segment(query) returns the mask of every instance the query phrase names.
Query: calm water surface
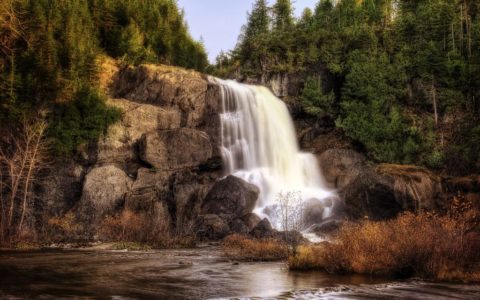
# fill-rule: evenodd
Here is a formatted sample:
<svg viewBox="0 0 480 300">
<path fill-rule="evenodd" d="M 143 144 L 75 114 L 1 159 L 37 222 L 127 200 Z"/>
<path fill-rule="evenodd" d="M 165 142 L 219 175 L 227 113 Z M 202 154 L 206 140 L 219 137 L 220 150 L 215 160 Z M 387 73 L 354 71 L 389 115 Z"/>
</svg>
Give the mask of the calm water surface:
<svg viewBox="0 0 480 300">
<path fill-rule="evenodd" d="M 88 299 L 275 299 L 463 299 L 480 299 L 480 285 L 455 285 L 426 283 L 417 281 L 399 282 L 391 282 L 358 276 L 334 276 L 318 272 L 288 272 L 283 263 L 245 263 L 235 264 L 224 258 L 218 248 L 208 247 L 197 249 L 142 252 L 80 251 L 0 252 L 0 298 L 13 299 L 52 299 L 65 298 Z"/>
</svg>

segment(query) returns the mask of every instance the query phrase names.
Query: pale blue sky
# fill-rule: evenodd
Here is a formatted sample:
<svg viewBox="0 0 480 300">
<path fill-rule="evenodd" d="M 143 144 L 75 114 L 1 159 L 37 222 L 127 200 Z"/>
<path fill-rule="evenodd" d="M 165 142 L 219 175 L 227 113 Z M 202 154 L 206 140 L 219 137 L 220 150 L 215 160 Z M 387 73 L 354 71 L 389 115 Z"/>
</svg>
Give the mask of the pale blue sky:
<svg viewBox="0 0 480 300">
<path fill-rule="evenodd" d="M 213 62 L 218 53 L 222 50 L 227 51 L 233 49 L 236 43 L 242 25 L 246 23 L 247 12 L 250 11 L 255 0 L 178 0 L 179 7 L 184 8 L 187 22 L 189 26 L 192 36 L 196 39 L 203 38 L 211 62 Z M 298 17 L 306 6 L 313 9 L 318 0 L 293 0 L 292 2 L 295 8 L 295 13 Z M 276 0 L 268 0 L 269 5 L 273 4 Z"/>
</svg>

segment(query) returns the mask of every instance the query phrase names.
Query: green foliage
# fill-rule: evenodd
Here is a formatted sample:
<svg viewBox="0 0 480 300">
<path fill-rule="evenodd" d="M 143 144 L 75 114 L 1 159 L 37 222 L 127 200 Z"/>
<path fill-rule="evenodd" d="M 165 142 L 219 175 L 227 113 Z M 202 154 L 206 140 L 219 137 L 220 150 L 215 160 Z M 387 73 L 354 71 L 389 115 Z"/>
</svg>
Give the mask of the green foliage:
<svg viewBox="0 0 480 300">
<path fill-rule="evenodd" d="M 306 80 L 300 99 L 300 100 L 305 112 L 313 116 L 322 117 L 327 116 L 335 118 L 335 95 L 333 91 L 325 95 L 322 91 L 321 82 L 313 77 L 308 77 Z"/>
<path fill-rule="evenodd" d="M 327 115 L 337 119 L 336 124 L 344 133 L 365 146 L 367 153 L 373 160 L 385 162 L 416 163 L 436 168 L 460 169 L 459 174 L 480 169 L 476 152 L 475 126 L 480 120 L 480 51 L 480 2 L 460 0 L 319 0 L 313 12 L 307 9 L 298 20 L 291 16 L 291 1 L 276 0 L 270 7 L 271 14 L 266 13 L 265 1 L 258 1 L 251 16 L 262 10 L 261 34 L 255 40 L 253 33 L 241 36 L 239 46 L 219 61 L 222 71 L 216 74 L 226 75 L 234 73 L 261 79 L 272 73 L 293 73 L 296 77 L 300 76 L 306 84 L 298 99 L 306 112 L 316 117 Z M 243 32 L 253 32 L 257 24 L 249 20 Z M 316 78 L 323 78 L 320 83 Z"/>
<path fill-rule="evenodd" d="M 185 23 L 183 13 L 179 11 L 175 0 L 9 0 L 14 6 L 0 4 L 0 129 L 5 129 L 19 121 L 21 116 L 35 113 L 41 110 L 54 111 L 50 119 L 54 121 L 52 134 L 58 152 L 70 154 L 77 144 L 96 138 L 115 118 L 111 111 L 94 91 L 98 84 L 97 56 L 104 54 L 120 59 L 127 63 L 161 63 L 177 65 L 202 71 L 208 64 L 206 53 L 202 43 L 192 40 Z"/>
<path fill-rule="evenodd" d="M 58 154 L 65 155 L 71 155 L 78 145 L 97 139 L 107 130 L 109 126 L 119 120 L 121 116 L 121 110 L 107 106 L 105 102 L 105 97 L 98 91 L 88 87 L 82 87 L 75 95 L 73 101 L 55 105 L 53 113 L 51 116 L 49 134 L 53 139 L 53 145 L 54 149 Z"/>
</svg>

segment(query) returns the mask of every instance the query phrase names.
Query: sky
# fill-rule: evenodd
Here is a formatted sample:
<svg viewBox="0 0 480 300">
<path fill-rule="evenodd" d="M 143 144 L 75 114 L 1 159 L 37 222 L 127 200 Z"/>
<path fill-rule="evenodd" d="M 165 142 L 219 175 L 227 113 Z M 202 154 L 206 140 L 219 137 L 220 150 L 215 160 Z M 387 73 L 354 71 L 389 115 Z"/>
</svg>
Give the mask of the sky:
<svg viewBox="0 0 480 300">
<path fill-rule="evenodd" d="M 247 12 L 250 11 L 255 0 L 178 0 L 179 7 L 184 9 L 187 22 L 189 26 L 190 32 L 195 39 L 202 37 L 209 56 L 209 60 L 213 63 L 216 57 L 222 50 L 227 51 L 233 49 L 236 44 L 241 28 L 246 22 L 247 16 Z M 295 14 L 299 17 L 305 8 L 309 7 L 313 9 L 318 0 L 293 0 L 292 2 L 295 8 Z M 271 0 L 267 2 L 271 5 L 276 1 Z"/>
</svg>

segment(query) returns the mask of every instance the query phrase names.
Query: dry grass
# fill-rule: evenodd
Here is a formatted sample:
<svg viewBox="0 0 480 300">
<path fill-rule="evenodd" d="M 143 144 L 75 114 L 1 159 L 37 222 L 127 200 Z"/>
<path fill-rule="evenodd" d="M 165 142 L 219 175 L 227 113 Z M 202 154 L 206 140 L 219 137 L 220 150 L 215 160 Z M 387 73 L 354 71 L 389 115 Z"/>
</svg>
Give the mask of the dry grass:
<svg viewBox="0 0 480 300">
<path fill-rule="evenodd" d="M 99 234 L 100 238 L 105 241 L 116 242 L 127 242 L 144 244 L 157 248 L 180 248 L 191 247 L 195 245 L 196 239 L 195 234 L 184 232 L 181 234 L 173 234 L 169 224 L 166 220 L 156 218 L 144 213 L 136 213 L 129 210 L 125 210 L 118 215 L 106 218 L 102 223 L 100 227 Z"/>
<path fill-rule="evenodd" d="M 77 236 L 83 230 L 83 226 L 77 222 L 74 214 L 70 212 L 62 216 L 58 216 L 47 218 L 41 234 L 41 238 L 44 242 L 53 243 L 64 242 L 68 241 L 72 237 Z"/>
<path fill-rule="evenodd" d="M 287 246 L 283 242 L 273 239 L 253 239 L 244 235 L 234 234 L 225 238 L 222 244 L 222 247 L 227 257 L 237 260 L 256 261 L 269 261 L 282 260 L 287 258 Z"/>
<path fill-rule="evenodd" d="M 289 268 L 294 269 L 321 269 L 333 273 L 355 273 L 405 277 L 414 276 L 429 279 L 451 281 L 480 281 L 480 235 L 475 228 L 478 223 L 477 215 L 473 212 L 468 211 L 461 214 L 453 214 L 442 216 L 426 213 L 415 214 L 411 213 L 404 214 L 393 220 L 381 222 L 365 221 L 358 223 L 347 223 L 341 228 L 333 242 L 311 247 L 301 247 L 296 255 L 289 258 Z"/>
</svg>

